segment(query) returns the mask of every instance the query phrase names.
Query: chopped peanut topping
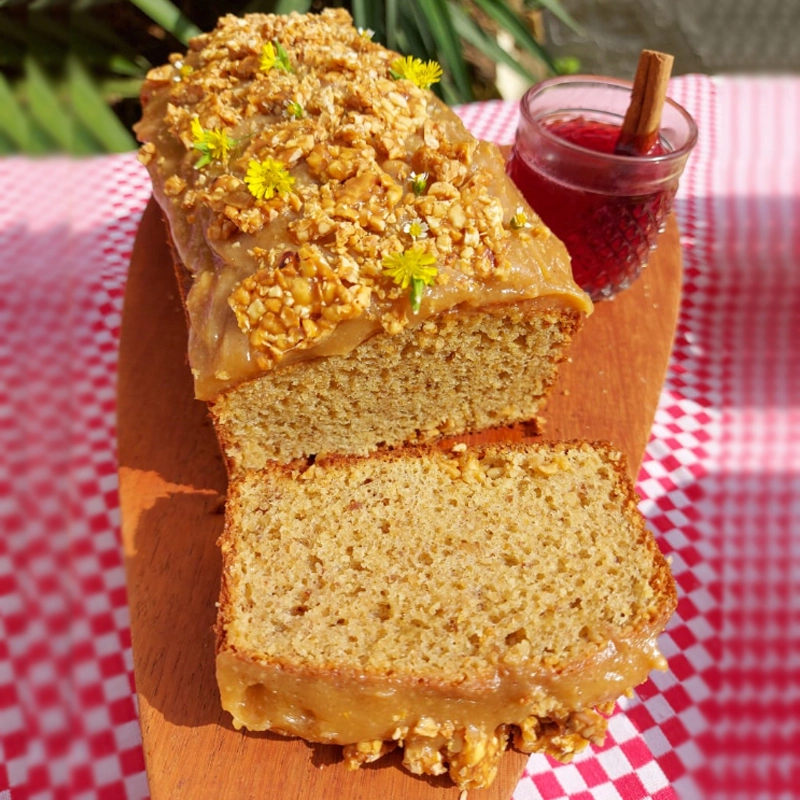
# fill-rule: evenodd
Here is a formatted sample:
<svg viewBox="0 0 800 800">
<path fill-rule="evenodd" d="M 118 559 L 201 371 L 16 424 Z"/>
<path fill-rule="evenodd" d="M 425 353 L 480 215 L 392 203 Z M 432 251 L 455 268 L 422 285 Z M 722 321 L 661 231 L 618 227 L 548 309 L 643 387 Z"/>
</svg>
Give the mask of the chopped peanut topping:
<svg viewBox="0 0 800 800">
<path fill-rule="evenodd" d="M 139 160 L 160 172 L 165 195 L 181 206 L 189 221 L 199 223 L 213 252 L 241 241 L 243 253 L 280 248 L 266 266 L 256 259 L 237 267 L 235 279 L 218 285 L 237 285 L 228 301 L 258 363 L 270 370 L 290 349 L 307 347 L 326 336 L 340 321 L 362 314 L 392 335 L 401 332 L 424 305 L 434 283 L 418 286 L 416 294 L 401 290 L 383 270 L 382 261 L 421 237 L 437 271 L 435 286 L 460 285 L 467 280 L 502 282 L 510 278 L 509 245 L 520 233 L 513 230 L 501 201 L 488 190 L 493 177 L 476 155 L 480 146 L 425 86 L 438 78 L 437 66 L 400 58 L 357 31 L 343 8 L 310 15 L 223 17 L 215 30 L 191 39 L 189 54 L 172 54 L 169 64 L 150 71 L 143 92 L 145 116 L 137 131 L 144 142 Z M 300 304 L 286 288 L 312 262 L 319 270 L 312 277 L 302 276 L 313 299 Z M 293 262 L 274 267 L 287 249 L 294 247 Z M 227 268 L 217 260 L 213 269 Z"/>
<path fill-rule="evenodd" d="M 305 245 L 297 252 L 286 253 L 279 266 L 260 270 L 240 283 L 231 294 L 229 301 L 242 331 L 249 335 L 250 342 L 264 361 L 263 368 L 267 369 L 290 349 L 307 347 L 313 342 L 327 336 L 339 322 L 361 315 L 370 302 L 371 288 L 362 286 L 348 287 L 330 267 L 319 248 Z"/>
</svg>

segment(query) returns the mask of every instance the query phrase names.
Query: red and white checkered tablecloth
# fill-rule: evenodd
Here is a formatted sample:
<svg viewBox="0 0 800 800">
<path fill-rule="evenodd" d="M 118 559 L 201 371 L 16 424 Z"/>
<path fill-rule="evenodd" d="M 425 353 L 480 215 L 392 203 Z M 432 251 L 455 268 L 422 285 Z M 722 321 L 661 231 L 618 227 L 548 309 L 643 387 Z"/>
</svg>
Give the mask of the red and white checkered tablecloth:
<svg viewBox="0 0 800 800">
<path fill-rule="evenodd" d="M 671 669 L 654 675 L 612 716 L 606 745 L 561 766 L 543 756 L 532 756 L 514 795 L 515 800 L 800 797 L 800 761 L 796 753 L 800 722 L 800 207 L 800 78 L 685 78 L 673 79 L 670 94 L 698 120 L 701 139 L 684 175 L 677 203 L 685 266 L 684 296 L 674 353 L 639 480 L 643 511 L 671 561 L 680 591 L 680 607 L 660 642 Z M 0 695 L 0 800 L 142 800 L 148 793 L 137 714 L 119 520 L 115 439 L 115 386 L 120 317 L 129 257 L 139 220 L 150 193 L 147 175 L 132 154 L 83 160 L 7 158 L 0 160 Z M 518 112 L 513 104 L 498 102 L 464 106 L 459 112 L 476 135 L 503 143 L 511 142 Z"/>
</svg>

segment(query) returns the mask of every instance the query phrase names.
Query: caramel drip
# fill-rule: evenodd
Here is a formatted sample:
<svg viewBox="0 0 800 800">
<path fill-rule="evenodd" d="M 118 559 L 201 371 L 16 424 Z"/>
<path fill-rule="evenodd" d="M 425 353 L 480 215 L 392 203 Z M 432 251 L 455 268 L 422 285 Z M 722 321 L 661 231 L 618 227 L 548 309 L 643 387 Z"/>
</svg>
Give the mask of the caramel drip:
<svg viewBox="0 0 800 800">
<path fill-rule="evenodd" d="M 329 672 L 274 662 L 261 663 L 237 657 L 234 653 L 222 651 L 217 655 L 217 678 L 224 708 L 232 714 L 235 727 L 256 730 L 274 730 L 309 740 L 343 745 L 372 740 L 392 740 L 397 730 L 412 730 L 422 718 L 429 718 L 438 725 L 456 728 L 476 727 L 489 733 L 502 724 L 520 724 L 529 717 L 556 717 L 610 703 L 646 679 L 651 669 L 667 669 L 654 638 L 610 643 L 593 657 L 559 673 L 520 667 L 471 681 L 452 683 L 439 679 L 406 679 L 401 675 L 363 675 L 342 668 Z"/>
</svg>

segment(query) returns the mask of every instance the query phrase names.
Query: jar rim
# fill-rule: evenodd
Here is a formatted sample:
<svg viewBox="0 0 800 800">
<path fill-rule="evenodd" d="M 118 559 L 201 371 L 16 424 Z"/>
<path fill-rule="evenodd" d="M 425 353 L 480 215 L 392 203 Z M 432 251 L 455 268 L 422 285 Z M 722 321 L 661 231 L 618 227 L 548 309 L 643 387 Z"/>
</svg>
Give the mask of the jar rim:
<svg viewBox="0 0 800 800">
<path fill-rule="evenodd" d="M 633 82 L 611 77 L 579 74 L 579 75 L 558 76 L 541 81 L 528 89 L 520 100 L 520 113 L 527 122 L 537 128 L 544 137 L 553 144 L 584 154 L 591 154 L 599 159 L 607 160 L 611 163 L 630 164 L 634 162 L 661 163 L 687 158 L 697 142 L 698 132 L 696 122 L 688 111 L 677 102 L 667 97 L 664 102 L 681 115 L 688 127 L 688 137 L 682 146 L 666 153 L 655 155 L 640 155 L 635 156 L 610 153 L 600 153 L 555 135 L 546 127 L 538 123 L 541 117 L 534 117 L 528 106 L 529 100 L 551 89 L 563 86 L 600 86 L 632 92 Z M 570 112 L 566 107 L 562 112 Z M 592 109 L 580 109 L 585 112 Z"/>
</svg>

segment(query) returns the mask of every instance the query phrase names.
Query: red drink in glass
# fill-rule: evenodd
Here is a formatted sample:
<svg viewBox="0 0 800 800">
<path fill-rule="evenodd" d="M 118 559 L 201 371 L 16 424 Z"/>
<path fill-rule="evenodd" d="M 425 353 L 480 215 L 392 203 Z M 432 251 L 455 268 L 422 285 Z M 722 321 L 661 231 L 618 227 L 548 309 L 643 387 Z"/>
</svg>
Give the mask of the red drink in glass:
<svg viewBox="0 0 800 800">
<path fill-rule="evenodd" d="M 665 107 L 660 138 L 648 154 L 641 156 L 616 155 L 614 150 L 632 85 L 623 81 L 575 76 L 546 81 L 530 90 L 522 101 L 522 117 L 507 172 L 545 223 L 564 242 L 570 252 L 575 280 L 596 300 L 609 298 L 632 283 L 638 276 L 665 225 L 685 162 L 696 140 L 696 127 L 687 113 L 669 100 Z"/>
</svg>

